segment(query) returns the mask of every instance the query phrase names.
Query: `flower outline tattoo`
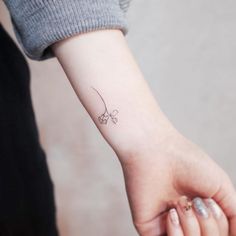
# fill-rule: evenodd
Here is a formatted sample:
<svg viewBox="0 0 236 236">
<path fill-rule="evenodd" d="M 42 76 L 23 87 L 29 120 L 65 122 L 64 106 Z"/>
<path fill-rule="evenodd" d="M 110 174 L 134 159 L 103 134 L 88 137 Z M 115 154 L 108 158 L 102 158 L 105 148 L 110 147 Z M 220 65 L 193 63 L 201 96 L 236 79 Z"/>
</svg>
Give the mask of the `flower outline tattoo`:
<svg viewBox="0 0 236 236">
<path fill-rule="evenodd" d="M 104 105 L 104 109 L 105 109 L 103 113 L 98 117 L 99 122 L 102 124 L 107 124 L 109 119 L 111 118 L 111 120 L 115 125 L 118 121 L 118 118 L 115 116 L 117 115 L 119 111 L 117 109 L 113 110 L 110 114 L 109 112 L 105 102 L 103 98 L 99 92 L 93 87 L 91 86 L 92 89 L 98 94 L 102 101 Z"/>
</svg>

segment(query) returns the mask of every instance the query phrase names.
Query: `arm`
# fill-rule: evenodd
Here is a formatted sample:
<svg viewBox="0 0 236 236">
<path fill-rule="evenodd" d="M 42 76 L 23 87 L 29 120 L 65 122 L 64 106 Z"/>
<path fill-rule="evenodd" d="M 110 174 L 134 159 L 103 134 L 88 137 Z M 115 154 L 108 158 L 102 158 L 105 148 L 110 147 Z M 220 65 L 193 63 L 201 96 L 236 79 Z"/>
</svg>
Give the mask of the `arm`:
<svg viewBox="0 0 236 236">
<path fill-rule="evenodd" d="M 171 124 L 165 119 L 150 91 L 149 87 L 144 79 L 142 74 L 134 60 L 123 35 L 120 30 L 103 30 L 73 37 L 55 44 L 53 48 L 56 55 L 67 75 L 76 93 L 103 136 L 122 160 L 126 159 L 127 153 L 139 146 L 144 145 L 143 140 L 144 135 L 150 135 L 156 133 L 167 133 L 167 129 Z M 98 118 L 103 114 L 108 115 L 114 111 L 116 120 L 112 120 L 111 116 L 107 116 L 107 123 L 101 124 Z M 117 120 L 117 123 L 112 122 Z"/>
<path fill-rule="evenodd" d="M 141 73 L 127 45 L 123 35 L 119 30 L 103 30 L 79 35 L 59 42 L 53 45 L 53 51 L 61 64 L 81 102 L 95 123 L 101 133 L 116 153 L 121 163 L 123 169 L 126 187 L 134 223 L 140 235 L 145 236 L 153 236 L 160 235 L 166 230 L 163 222 L 166 210 L 169 208 L 171 201 L 183 194 L 193 197 L 197 195 L 204 197 L 213 197 L 223 209 L 230 221 L 231 235 L 236 235 L 236 195 L 231 182 L 225 172 L 212 161 L 203 151 L 180 134 L 171 124 L 160 109 Z"/>
</svg>

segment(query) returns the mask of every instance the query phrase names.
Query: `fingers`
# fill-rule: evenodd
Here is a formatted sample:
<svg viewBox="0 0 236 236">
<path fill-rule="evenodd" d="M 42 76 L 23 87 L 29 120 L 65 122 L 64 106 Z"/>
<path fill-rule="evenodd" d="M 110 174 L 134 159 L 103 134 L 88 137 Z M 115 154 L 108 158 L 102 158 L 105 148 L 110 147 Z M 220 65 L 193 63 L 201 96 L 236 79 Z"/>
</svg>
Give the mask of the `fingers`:
<svg viewBox="0 0 236 236">
<path fill-rule="evenodd" d="M 236 236 L 236 193 L 233 185 L 231 181 L 227 176 L 226 179 L 226 180 L 218 192 L 214 197 L 214 198 L 221 208 L 229 220 L 229 231 L 230 231 L 229 235 L 232 236 Z"/>
<path fill-rule="evenodd" d="M 169 212 L 168 216 L 167 217 L 167 235 L 170 236 L 184 236 L 180 223 L 179 217 L 177 212 L 175 208 L 172 208 Z"/>
<path fill-rule="evenodd" d="M 192 204 L 190 200 L 185 196 L 184 196 L 180 198 L 177 203 L 177 210 L 179 215 L 182 228 L 185 236 L 200 236 L 200 229 L 198 221 L 191 206 Z"/>
<path fill-rule="evenodd" d="M 227 218 L 224 213 L 219 206 L 214 200 L 209 198 L 204 200 L 212 215 L 216 222 L 218 226 L 220 235 L 223 236 L 228 236 L 229 234 L 229 224 Z"/>
<path fill-rule="evenodd" d="M 198 197 L 193 199 L 193 205 L 199 224 L 201 231 L 201 235 L 204 236 L 208 236 L 212 235 L 217 236 L 221 236 L 219 230 L 218 226 L 215 220 L 210 213 L 210 211 L 207 207 L 203 200 L 200 198 Z"/>
<path fill-rule="evenodd" d="M 193 201 L 184 196 L 178 200 L 176 205 L 176 209 L 173 208 L 169 211 L 167 219 L 167 230 L 168 236 L 225 236 L 229 236 L 229 226 L 227 218 L 224 213 L 218 205 L 213 199 L 202 199 L 198 197 L 193 199 Z"/>
</svg>

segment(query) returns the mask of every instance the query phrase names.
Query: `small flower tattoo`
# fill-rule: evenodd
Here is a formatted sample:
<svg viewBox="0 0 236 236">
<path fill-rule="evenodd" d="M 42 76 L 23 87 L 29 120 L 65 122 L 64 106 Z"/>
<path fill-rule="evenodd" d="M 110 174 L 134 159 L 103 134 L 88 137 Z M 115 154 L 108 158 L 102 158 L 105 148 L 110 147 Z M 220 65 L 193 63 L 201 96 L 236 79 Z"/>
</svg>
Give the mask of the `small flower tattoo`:
<svg viewBox="0 0 236 236">
<path fill-rule="evenodd" d="M 102 124 L 107 124 L 109 119 L 111 119 L 111 120 L 115 125 L 118 121 L 118 118 L 115 116 L 118 114 L 118 110 L 113 110 L 110 114 L 107 108 L 106 104 L 102 96 L 101 95 L 95 88 L 91 87 L 99 96 L 101 99 L 104 105 L 104 111 L 98 118 L 99 122 Z"/>
</svg>

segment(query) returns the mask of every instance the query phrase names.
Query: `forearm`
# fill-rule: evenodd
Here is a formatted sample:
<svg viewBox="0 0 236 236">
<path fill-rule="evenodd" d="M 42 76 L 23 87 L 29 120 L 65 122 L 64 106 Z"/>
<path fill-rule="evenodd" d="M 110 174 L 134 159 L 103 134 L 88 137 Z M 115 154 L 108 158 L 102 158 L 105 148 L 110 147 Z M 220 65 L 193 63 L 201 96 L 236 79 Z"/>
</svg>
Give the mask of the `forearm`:
<svg viewBox="0 0 236 236">
<path fill-rule="evenodd" d="M 119 156 L 124 156 L 123 153 L 127 153 L 139 147 L 141 148 L 145 139 L 151 138 L 153 134 L 160 134 L 160 138 L 171 126 L 161 111 L 150 90 L 129 49 L 122 33 L 118 30 L 102 30 L 73 37 L 57 43 L 53 47 L 54 51 L 81 102 L 90 115 L 103 136 Z M 157 144 L 160 141 L 156 140 Z"/>
</svg>

